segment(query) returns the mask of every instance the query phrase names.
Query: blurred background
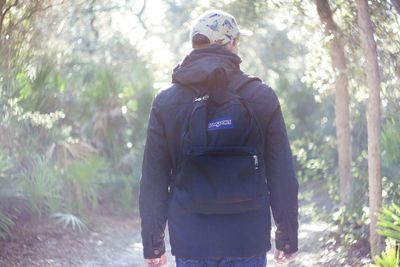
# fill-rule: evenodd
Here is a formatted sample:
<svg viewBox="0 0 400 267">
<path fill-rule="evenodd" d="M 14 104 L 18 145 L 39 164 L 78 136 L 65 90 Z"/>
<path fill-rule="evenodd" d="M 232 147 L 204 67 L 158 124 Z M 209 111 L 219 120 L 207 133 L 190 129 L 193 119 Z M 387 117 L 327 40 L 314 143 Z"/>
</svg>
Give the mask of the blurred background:
<svg viewBox="0 0 400 267">
<path fill-rule="evenodd" d="M 252 31 L 254 35 L 240 39 L 240 55 L 243 59 L 242 70 L 260 77 L 277 92 L 283 109 L 300 185 L 301 250 L 298 261 L 289 266 L 368 266 L 373 262 L 378 266 L 396 266 L 396 251 L 400 237 L 400 137 L 400 0 L 344 1 L 257 0 L 253 1 L 233 0 L 205 1 L 177 0 L 0 0 L 0 266 L 142 266 L 138 209 L 138 186 L 149 111 L 154 94 L 170 85 L 172 69 L 191 49 L 189 38 L 190 23 L 207 9 L 221 9 L 234 15 L 241 26 Z M 368 145 L 381 144 L 375 154 L 368 160 Z M 367 127 L 367 109 L 372 115 L 380 110 L 379 117 L 371 118 Z M 371 42 L 371 35 L 377 54 L 368 54 Z M 362 28 L 368 21 L 373 23 L 371 28 Z M 368 165 L 377 167 L 368 172 Z"/>
</svg>

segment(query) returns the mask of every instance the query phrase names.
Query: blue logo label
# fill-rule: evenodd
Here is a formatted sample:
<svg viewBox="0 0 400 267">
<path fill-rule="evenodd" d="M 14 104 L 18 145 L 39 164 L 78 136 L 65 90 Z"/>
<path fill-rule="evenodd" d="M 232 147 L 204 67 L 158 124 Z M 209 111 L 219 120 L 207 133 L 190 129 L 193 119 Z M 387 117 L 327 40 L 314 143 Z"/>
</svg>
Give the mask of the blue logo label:
<svg viewBox="0 0 400 267">
<path fill-rule="evenodd" d="M 212 131 L 226 129 L 233 129 L 233 122 L 231 116 L 227 116 L 223 117 L 211 120 L 208 124 L 208 131 Z"/>
</svg>

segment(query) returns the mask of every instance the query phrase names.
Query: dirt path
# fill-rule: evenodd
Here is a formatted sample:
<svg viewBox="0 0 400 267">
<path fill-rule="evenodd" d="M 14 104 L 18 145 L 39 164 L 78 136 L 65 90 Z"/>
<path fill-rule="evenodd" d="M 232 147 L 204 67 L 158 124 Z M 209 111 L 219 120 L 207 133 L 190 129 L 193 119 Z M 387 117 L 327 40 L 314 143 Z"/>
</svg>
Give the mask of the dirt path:
<svg viewBox="0 0 400 267">
<path fill-rule="evenodd" d="M 140 235 L 139 218 L 103 216 L 97 218 L 94 224 L 96 226 L 85 233 L 74 232 L 63 228 L 47 221 L 38 221 L 17 227 L 15 240 L 0 241 L 0 267 L 34 267 L 38 266 L 43 267 L 123 267 L 144 266 L 142 256 L 142 248 Z M 299 267 L 324 266 L 347 266 L 351 267 L 364 266 L 368 261 L 361 262 L 358 258 L 349 264 L 345 262 L 346 251 L 343 251 L 343 247 L 327 247 L 324 243 L 331 227 L 328 223 L 321 221 L 312 222 L 310 215 L 315 209 L 312 203 L 321 203 L 321 199 L 313 197 L 312 201 L 308 201 L 312 205 L 307 208 L 307 201 L 301 204 L 299 238 L 300 247 L 296 260 L 287 266 Z M 283 266 L 275 264 L 271 250 L 268 254 L 268 266 Z M 175 266 L 168 244 L 167 251 L 169 267 Z"/>
<path fill-rule="evenodd" d="M 138 219 L 102 217 L 98 222 L 98 226 L 87 233 L 80 234 L 75 232 L 63 230 L 50 223 L 42 222 L 35 227 L 27 226 L 19 231 L 25 238 L 0 242 L 0 267 L 34 266 L 49 267 L 68 267 L 72 266 L 83 267 L 103 267 L 107 266 L 122 267 L 143 266 L 142 251 L 139 223 Z M 319 252 L 319 239 L 326 229 L 327 225 L 322 223 L 302 223 L 300 229 L 300 251 L 296 261 L 288 266 L 321 266 L 321 256 Z M 170 247 L 167 245 L 167 251 L 169 266 L 174 266 L 174 259 L 170 253 Z M 268 254 L 268 266 L 275 266 L 272 257 L 272 250 Z"/>
</svg>

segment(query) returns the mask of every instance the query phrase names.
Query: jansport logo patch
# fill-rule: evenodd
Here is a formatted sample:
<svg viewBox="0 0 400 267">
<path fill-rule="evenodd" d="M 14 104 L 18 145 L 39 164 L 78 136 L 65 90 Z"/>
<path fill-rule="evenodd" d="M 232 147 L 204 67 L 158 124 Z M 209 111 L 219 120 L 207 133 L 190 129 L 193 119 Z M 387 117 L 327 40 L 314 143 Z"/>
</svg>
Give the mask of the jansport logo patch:
<svg viewBox="0 0 400 267">
<path fill-rule="evenodd" d="M 230 116 L 227 116 L 223 117 L 211 120 L 208 124 L 208 131 L 220 130 L 225 129 L 232 129 L 233 127 L 233 122 L 231 117 Z"/>
</svg>

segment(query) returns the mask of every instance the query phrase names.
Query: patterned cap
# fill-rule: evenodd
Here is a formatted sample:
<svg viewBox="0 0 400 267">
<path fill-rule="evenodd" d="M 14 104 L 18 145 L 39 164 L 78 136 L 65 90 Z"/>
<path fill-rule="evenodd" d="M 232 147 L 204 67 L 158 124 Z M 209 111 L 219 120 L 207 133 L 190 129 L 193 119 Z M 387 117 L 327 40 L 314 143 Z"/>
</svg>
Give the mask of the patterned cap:
<svg viewBox="0 0 400 267">
<path fill-rule="evenodd" d="M 218 10 L 212 10 L 204 13 L 196 20 L 192 26 L 190 34 L 191 41 L 193 37 L 198 34 L 201 34 L 205 36 L 210 40 L 211 44 L 218 44 L 223 45 L 236 38 L 240 35 L 250 35 L 249 31 L 240 30 L 236 22 L 235 18 L 231 15 L 225 12 Z"/>
</svg>

